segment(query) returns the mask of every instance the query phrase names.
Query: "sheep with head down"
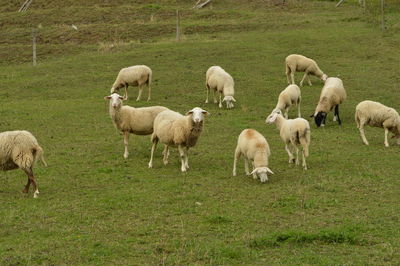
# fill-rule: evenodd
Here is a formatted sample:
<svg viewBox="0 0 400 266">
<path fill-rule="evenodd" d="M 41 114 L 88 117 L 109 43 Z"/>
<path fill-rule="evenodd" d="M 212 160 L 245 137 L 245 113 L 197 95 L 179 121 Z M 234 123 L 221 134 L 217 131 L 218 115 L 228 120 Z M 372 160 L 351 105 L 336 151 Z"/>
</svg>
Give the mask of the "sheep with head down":
<svg viewBox="0 0 400 266">
<path fill-rule="evenodd" d="M 322 72 L 322 71 L 314 60 L 309 58 L 302 55 L 294 54 L 290 54 L 292 55 L 287 56 L 285 60 L 286 72 L 287 80 L 288 84 L 295 84 L 294 77 L 294 72 L 305 72 L 305 73 L 299 85 L 302 86 L 305 78 L 308 78 L 308 82 L 311 87 L 312 84 L 309 75 L 313 75 L 320 78 L 324 83 L 328 77 L 328 76 Z M 289 79 L 290 76 L 291 82 Z"/>
<path fill-rule="evenodd" d="M 169 110 L 163 111 L 157 115 L 154 121 L 154 131 L 151 137 L 152 144 L 150 161 L 148 165 L 151 169 L 153 166 L 153 154 L 159 141 L 166 146 L 163 160 L 164 164 L 168 164 L 169 146 L 177 147 L 178 149 L 181 161 L 181 171 L 185 172 L 189 169 L 188 158 L 188 152 L 190 148 L 195 146 L 202 132 L 204 123 L 205 116 L 209 115 L 209 113 L 201 108 L 196 107 L 187 112 L 185 116 L 177 112 Z"/>
<path fill-rule="evenodd" d="M 226 102 L 227 109 L 230 109 L 234 107 L 234 102 L 236 102 L 234 95 L 235 91 L 234 90 L 234 81 L 231 75 L 219 66 L 212 66 L 207 70 L 206 75 L 206 81 L 207 97 L 205 103 L 208 103 L 209 95 L 210 90 L 213 90 L 214 103 L 218 103 L 215 93 L 218 92 L 219 94 L 219 108 L 222 108 L 222 102 Z M 222 95 L 225 97 L 222 99 Z"/>
</svg>

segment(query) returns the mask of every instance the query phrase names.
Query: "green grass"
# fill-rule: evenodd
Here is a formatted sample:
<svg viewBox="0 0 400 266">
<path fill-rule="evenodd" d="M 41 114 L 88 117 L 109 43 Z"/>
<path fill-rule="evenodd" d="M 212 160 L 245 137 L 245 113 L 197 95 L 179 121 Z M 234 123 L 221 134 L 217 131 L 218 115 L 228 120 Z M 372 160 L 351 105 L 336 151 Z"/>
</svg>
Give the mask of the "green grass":
<svg viewBox="0 0 400 266">
<path fill-rule="evenodd" d="M 23 129 L 31 131 L 44 149 L 48 167 L 38 164 L 35 169 L 41 193 L 38 200 L 20 193 L 27 178 L 20 170 L 0 173 L 0 264 L 52 265 L 67 264 L 82 265 L 135 264 L 261 264 L 381 264 L 395 265 L 400 262 L 399 201 L 399 148 L 392 139 L 390 149 L 383 146 L 383 129 L 366 128 L 366 134 L 371 146 L 363 146 L 354 122 L 354 109 L 357 103 L 366 99 L 376 100 L 399 110 L 400 90 L 398 46 L 400 35 L 396 28 L 382 34 L 379 28 L 365 19 L 361 9 L 349 3 L 344 8 L 334 9 L 334 2 L 293 2 L 287 7 L 267 5 L 263 2 L 251 1 L 248 8 L 241 0 L 231 9 L 222 1 L 211 9 L 192 11 L 184 25 L 183 42 L 173 42 L 173 17 L 158 26 L 172 24 L 170 32 L 158 34 L 140 43 L 136 38 L 124 37 L 123 43 L 112 49 L 98 50 L 102 32 L 115 32 L 112 26 L 93 31 L 92 40 L 73 41 L 64 43 L 41 43 L 38 47 L 43 53 L 36 68 L 15 47 L 23 44 L 18 34 L 12 41 L 1 40 L 9 60 L 2 56 L 0 79 L 0 131 Z M 153 169 L 147 168 L 150 152 L 150 136 L 130 136 L 130 158 L 124 161 L 122 136 L 115 130 L 108 115 L 108 105 L 104 100 L 120 68 L 137 64 L 147 64 L 153 69 L 154 77 L 152 102 L 134 102 L 137 88 L 130 88 L 131 99 L 126 103 L 133 106 L 163 105 L 182 113 L 198 105 L 211 113 L 198 144 L 190 152 L 190 170 L 186 175 L 181 173 L 177 152 L 172 150 L 169 166 L 162 165 L 161 146 L 157 150 Z M 275 127 L 265 125 L 264 120 L 275 105 L 278 94 L 286 85 L 283 61 L 289 53 L 301 53 L 317 59 L 321 68 L 329 75 L 342 77 L 349 97 L 341 107 L 342 126 L 333 123 L 331 113 L 326 128 L 311 127 L 311 145 L 307 171 L 288 165 L 286 152 Z M 238 177 L 231 177 L 234 150 L 238 134 L 247 127 L 255 128 L 267 138 L 271 148 L 270 167 L 275 173 L 265 185 L 244 175 L 243 161 L 239 164 Z M 233 110 L 219 109 L 215 104 L 204 104 L 205 96 L 204 80 L 206 68 L 216 64 L 223 66 L 235 79 L 237 104 Z M 302 87 L 302 115 L 309 119 L 317 103 L 322 83 L 313 77 L 314 85 Z M 165 11 L 191 6 L 192 2 L 178 1 L 155 1 L 161 9 L 138 0 L 133 9 Z M 94 1 L 87 1 L 87 6 L 80 9 L 66 5 L 66 9 L 76 9 L 78 19 L 86 12 L 111 7 L 111 0 L 93 9 Z M 6 17 L 2 13 L 0 20 L 5 25 L 11 25 L 9 20 L 19 20 L 18 15 Z M 10 26 L 3 35 L 19 30 L 31 31 L 25 26 Z M 87 14 L 88 28 L 97 29 L 96 23 L 88 19 L 93 15 Z M 11 4 L 1 4 L 1 10 L 14 10 Z M 50 41 L 55 36 L 43 26 Z M 51 52 L 56 45 L 59 53 Z M 112 40 L 113 34 L 104 34 Z M 59 27 L 49 22 L 49 27 Z"/>
</svg>

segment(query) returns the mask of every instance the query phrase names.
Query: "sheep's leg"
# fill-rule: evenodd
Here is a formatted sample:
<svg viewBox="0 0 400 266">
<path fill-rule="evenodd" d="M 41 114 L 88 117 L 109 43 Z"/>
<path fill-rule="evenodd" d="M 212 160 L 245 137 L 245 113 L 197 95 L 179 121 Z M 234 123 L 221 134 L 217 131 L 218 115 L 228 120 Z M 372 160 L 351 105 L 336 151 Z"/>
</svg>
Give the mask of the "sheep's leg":
<svg viewBox="0 0 400 266">
<path fill-rule="evenodd" d="M 249 170 L 249 160 L 245 157 L 244 156 L 244 161 L 245 171 L 246 175 L 250 175 L 251 174 Z"/>
<path fill-rule="evenodd" d="M 151 87 L 149 83 L 147 83 L 148 91 L 148 97 L 147 101 L 150 101 L 151 99 Z"/>
<path fill-rule="evenodd" d="M 224 107 L 222 105 L 222 92 L 220 92 L 219 95 L 219 108 L 220 108 Z"/>
<path fill-rule="evenodd" d="M 128 86 L 126 83 L 125 88 L 125 94 L 123 100 L 128 100 L 128 89 L 127 91 Z"/>
<path fill-rule="evenodd" d="M 253 173 L 253 179 L 257 179 L 258 177 L 256 173 L 254 171 Z M 253 172 L 255 168 L 254 160 L 252 163 L 253 167 Z"/>
<path fill-rule="evenodd" d="M 139 93 L 137 98 L 136 101 L 138 101 L 142 98 L 141 97 L 143 90 L 143 86 L 141 85 L 137 86 L 139 87 Z"/>
<path fill-rule="evenodd" d="M 311 79 L 310 81 L 310 77 L 311 76 L 307 75 L 308 82 L 310 86 L 312 86 Z"/>
<path fill-rule="evenodd" d="M 290 84 L 291 84 L 290 81 L 289 77 L 291 72 L 290 71 L 290 67 L 289 69 L 288 65 L 286 65 L 286 71 L 287 83 Z"/>
<path fill-rule="evenodd" d="M 152 136 L 152 141 L 153 145 L 152 143 L 151 153 L 151 157 L 149 162 L 148 167 L 151 168 L 153 167 L 153 158 L 154 152 L 156 148 L 158 142 L 158 138 L 157 137 L 153 138 Z"/>
<path fill-rule="evenodd" d="M 218 103 L 218 101 L 216 97 L 216 95 L 217 91 L 215 90 L 213 90 L 213 94 L 214 104 Z"/>
<path fill-rule="evenodd" d="M 181 163 L 181 170 L 182 172 L 186 172 L 187 168 L 186 170 L 185 161 L 185 151 L 183 146 L 182 145 L 178 145 L 178 150 L 180 155 Z"/>
<path fill-rule="evenodd" d="M 185 166 L 187 170 L 189 169 L 188 158 L 188 153 L 189 149 L 190 148 L 186 147 L 185 158 Z"/>
<path fill-rule="evenodd" d="M 300 104 L 300 99 L 297 104 L 298 110 L 298 117 L 301 118 Z"/>
<path fill-rule="evenodd" d="M 167 165 L 168 164 L 169 150 L 169 146 L 167 145 L 165 145 L 164 148 L 162 155 L 163 153 L 163 161 L 164 165 Z"/>
<path fill-rule="evenodd" d="M 28 193 L 29 192 L 30 182 L 31 184 L 31 180 L 28 175 L 28 179 L 27 183 L 24 188 L 22 192 L 24 193 Z"/>
<path fill-rule="evenodd" d="M 237 164 L 237 160 L 240 158 L 241 154 L 239 147 L 236 147 L 234 156 L 233 171 L 232 175 L 235 176 L 237 175 L 236 168 Z M 248 172 L 248 169 L 247 170 Z M 247 175 L 247 172 L 246 173 Z"/>
<path fill-rule="evenodd" d="M 385 131 L 385 139 L 384 143 L 385 147 L 389 147 L 388 138 L 388 132 L 389 132 L 388 128 L 385 127 L 384 129 Z"/>
<path fill-rule="evenodd" d="M 340 126 L 341 124 L 341 120 L 339 116 L 339 105 L 336 105 L 335 108 L 335 118 L 337 115 L 337 120 Z"/>
<path fill-rule="evenodd" d="M 303 83 L 308 74 L 306 71 L 300 83 L 300 86 L 303 86 Z"/>
<path fill-rule="evenodd" d="M 26 169 L 25 172 L 28 176 L 28 180 L 27 188 L 25 187 L 27 189 L 26 192 L 24 193 L 27 193 L 29 189 L 29 185 L 28 184 L 31 183 L 33 187 L 34 191 L 34 198 L 38 198 L 38 196 L 39 192 L 38 187 L 34 178 L 34 177 L 32 169 Z"/>
<path fill-rule="evenodd" d="M 298 165 L 299 165 L 299 148 L 296 146 L 295 145 L 296 155 L 295 164 Z"/>
<path fill-rule="evenodd" d="M 305 154 L 304 147 L 302 150 L 302 165 L 305 171 L 306 169 L 307 171 L 307 168 Z"/>
<path fill-rule="evenodd" d="M 126 159 L 127 159 L 129 155 L 128 148 L 129 136 L 129 132 L 124 132 L 124 143 L 125 149 L 123 157 Z"/>
<path fill-rule="evenodd" d="M 364 127 L 364 121 L 360 121 L 359 129 L 361 137 L 364 143 L 364 144 L 369 145 L 369 144 L 365 136 Z"/>
<path fill-rule="evenodd" d="M 293 163 L 294 161 L 294 157 L 290 150 L 290 149 L 286 143 L 285 148 L 286 152 L 287 151 L 289 158 L 289 163 Z"/>
<path fill-rule="evenodd" d="M 287 106 L 285 109 L 285 115 L 284 113 L 285 119 L 288 119 L 288 113 L 289 109 Z"/>
<path fill-rule="evenodd" d="M 209 101 L 209 98 L 210 88 L 207 83 L 206 86 L 206 90 L 207 96 L 205 102 L 206 103 L 210 102 Z"/>
<path fill-rule="evenodd" d="M 292 68 L 291 70 L 291 74 L 290 72 L 291 77 L 291 81 L 292 83 L 290 84 L 295 84 L 294 74 L 295 70 L 294 72 Z"/>
</svg>

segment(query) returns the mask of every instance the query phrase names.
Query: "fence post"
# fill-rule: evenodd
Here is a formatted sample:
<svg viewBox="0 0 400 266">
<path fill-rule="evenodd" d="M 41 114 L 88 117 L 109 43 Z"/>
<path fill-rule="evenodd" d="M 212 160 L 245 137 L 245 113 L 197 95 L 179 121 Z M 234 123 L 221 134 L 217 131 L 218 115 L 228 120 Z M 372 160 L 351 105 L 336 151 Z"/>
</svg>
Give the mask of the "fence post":
<svg viewBox="0 0 400 266">
<path fill-rule="evenodd" d="M 385 29 L 385 22 L 384 11 L 385 1 L 383 0 L 381 0 L 381 8 L 382 16 L 382 20 L 381 24 L 382 22 L 381 28 L 382 26 L 382 31 L 386 30 Z"/>
<path fill-rule="evenodd" d="M 180 41 L 180 17 L 179 10 L 176 10 L 176 41 Z"/>
<path fill-rule="evenodd" d="M 36 37 L 37 31 L 38 30 L 34 29 L 32 31 L 32 41 L 33 57 L 33 66 L 36 66 L 37 64 L 36 46 Z"/>
</svg>

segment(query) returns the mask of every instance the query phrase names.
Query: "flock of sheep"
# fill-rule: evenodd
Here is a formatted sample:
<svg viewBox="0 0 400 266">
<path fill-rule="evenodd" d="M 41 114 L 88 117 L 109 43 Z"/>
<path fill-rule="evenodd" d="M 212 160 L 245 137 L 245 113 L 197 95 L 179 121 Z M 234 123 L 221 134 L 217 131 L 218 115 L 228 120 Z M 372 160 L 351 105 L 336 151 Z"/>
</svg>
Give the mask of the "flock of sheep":
<svg viewBox="0 0 400 266">
<path fill-rule="evenodd" d="M 189 169 L 188 156 L 189 148 L 195 146 L 203 128 L 204 119 L 209 113 L 204 109 L 197 107 L 193 108 L 184 115 L 162 106 L 157 106 L 137 108 L 123 105 L 123 101 L 128 99 L 128 86 L 139 86 L 138 102 L 141 98 L 143 89 L 148 88 L 148 102 L 151 98 L 151 89 L 152 71 L 148 66 L 138 65 L 121 69 L 111 89 L 111 95 L 104 97 L 110 102 L 109 112 L 115 127 L 123 134 L 125 149 L 123 157 L 128 158 L 129 154 L 128 149 L 129 135 L 151 135 L 152 144 L 149 164 L 149 168 L 153 168 L 153 156 L 158 142 L 164 143 L 163 158 L 163 163 L 167 165 L 170 147 L 178 147 L 181 163 L 181 171 L 185 172 Z M 299 154 L 300 148 L 302 153 L 302 167 L 307 170 L 306 158 L 309 154 L 310 136 L 311 135 L 309 122 L 301 117 L 300 107 L 301 99 L 301 90 L 295 83 L 294 72 L 304 72 L 300 87 L 307 77 L 309 85 L 312 85 L 308 75 L 313 75 L 321 79 L 324 83 L 318 104 L 312 117 L 318 127 L 325 125 L 327 114 L 334 109 L 334 120 L 341 124 L 341 120 L 339 116 L 339 105 L 346 100 L 346 92 L 341 79 L 334 77 L 329 77 L 320 69 L 315 61 L 302 55 L 292 54 L 287 57 L 285 62 L 287 80 L 289 84 L 279 95 L 277 105 L 266 119 L 266 124 L 275 124 L 279 131 L 289 157 L 289 163 L 299 164 Z M 23 191 L 27 194 L 31 183 L 34 189 L 34 198 L 38 197 L 39 191 L 33 173 L 33 165 L 39 159 L 46 165 L 43 156 L 43 150 L 39 145 L 35 137 L 29 131 L 7 131 L 0 134 L 0 169 L 5 171 L 20 168 L 28 175 L 28 181 Z M 245 173 L 265 183 L 268 179 L 268 173 L 273 174 L 272 170 L 268 168 L 268 158 L 270 154 L 270 149 L 267 141 L 263 135 L 253 129 L 244 129 L 239 135 L 234 155 L 233 176 L 237 176 L 236 169 L 237 160 L 243 155 L 245 162 Z M 356 106 L 355 119 L 363 142 L 368 145 L 364 132 L 364 125 L 385 128 L 385 138 L 384 145 L 388 148 L 388 132 L 392 132 L 400 146 L 400 116 L 396 110 L 379 103 L 371 101 L 363 101 Z M 206 73 L 206 81 L 207 97 L 205 103 L 208 103 L 210 90 L 213 91 L 214 103 L 218 103 L 221 109 L 224 101 L 228 109 L 233 108 L 236 101 L 234 97 L 234 81 L 231 75 L 219 66 L 211 66 Z M 298 112 L 298 118 L 288 119 L 289 108 L 297 104 Z M 117 93 L 121 88 L 125 88 L 125 95 L 121 96 Z M 253 166 L 251 173 L 248 164 L 250 160 Z"/>
</svg>

